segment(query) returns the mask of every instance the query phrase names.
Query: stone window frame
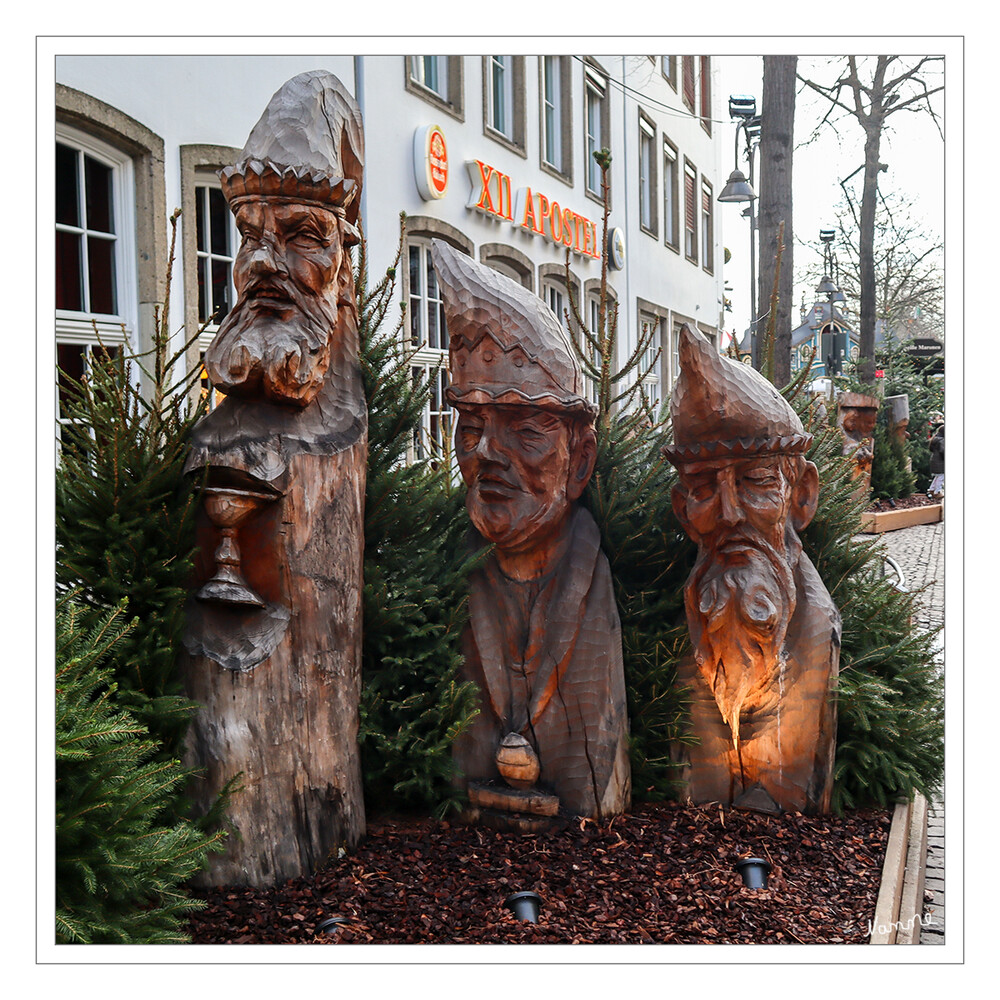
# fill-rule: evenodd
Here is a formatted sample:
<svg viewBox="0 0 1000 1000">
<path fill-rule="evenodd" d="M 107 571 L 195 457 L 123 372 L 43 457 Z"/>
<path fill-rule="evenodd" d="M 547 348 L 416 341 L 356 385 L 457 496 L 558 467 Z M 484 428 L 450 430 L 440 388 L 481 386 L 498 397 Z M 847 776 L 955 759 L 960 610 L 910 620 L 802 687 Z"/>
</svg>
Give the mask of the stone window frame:
<svg viewBox="0 0 1000 1000">
<path fill-rule="evenodd" d="M 671 88 L 676 92 L 678 88 L 677 77 L 677 55 L 660 56 L 660 68 L 661 74 Z M 670 67 L 665 71 L 664 66 Z"/>
<path fill-rule="evenodd" d="M 410 293 L 409 260 L 411 247 L 420 245 L 429 255 L 431 238 L 441 239 L 470 256 L 474 256 L 474 242 L 454 226 L 430 216 L 406 216 L 400 288 L 401 300 L 409 311 Z M 447 406 L 443 399 L 443 392 L 450 379 L 448 351 L 411 343 L 410 321 L 408 316 L 401 332 L 402 348 L 407 353 L 411 368 L 420 368 L 429 374 L 432 368 L 437 370 L 440 381 L 435 391 L 441 398 L 441 407 Z M 451 413 L 443 409 L 433 410 L 434 391 L 425 404 L 421 420 L 421 429 L 429 441 L 434 437 L 432 430 L 433 414 Z M 417 441 L 411 441 L 407 450 L 408 464 L 427 456 Z M 452 421 L 447 419 L 448 427 L 441 432 L 441 443 L 446 446 L 454 466 L 454 453 L 451 443 Z M 457 466 L 452 470 L 457 476 Z"/>
<path fill-rule="evenodd" d="M 583 104 L 582 109 L 584 125 L 582 130 L 584 165 L 584 189 L 586 197 L 603 206 L 602 194 L 599 188 L 595 191 L 590 187 L 590 164 L 592 160 L 587 148 L 589 137 L 587 125 L 588 94 L 599 90 L 601 95 L 600 108 L 600 121 L 602 145 L 611 150 L 610 102 L 608 91 L 610 77 L 607 71 L 595 60 L 590 57 L 584 57 L 583 68 Z M 612 199 L 613 184 L 612 180 L 613 164 L 609 174 L 609 208 L 613 208 Z"/>
<path fill-rule="evenodd" d="M 564 264 L 551 262 L 538 265 L 538 295 L 548 306 L 547 286 L 554 285 L 559 286 L 560 294 L 567 296 L 566 268 Z M 583 283 L 581 277 L 570 268 L 570 279 L 572 294 L 579 308 Z M 569 328 L 572 332 L 575 320 L 567 297 L 564 307 L 568 313 Z M 557 317 L 562 325 L 565 317 L 561 315 Z"/>
<path fill-rule="evenodd" d="M 516 280 L 529 291 L 534 292 L 535 288 L 534 262 L 523 252 L 509 245 L 497 242 L 481 244 L 479 251 L 479 258 L 482 263 L 491 267 L 498 263 L 502 266 L 496 270 L 511 278 L 510 271 L 517 275 Z"/>
<path fill-rule="evenodd" d="M 596 314 L 595 312 L 593 328 L 590 323 L 592 304 L 599 309 L 601 282 L 599 278 L 586 279 L 583 285 L 583 297 L 581 305 L 581 312 L 591 332 L 596 334 Z M 606 286 L 609 314 L 618 304 L 618 294 L 610 282 Z M 596 381 L 584 376 L 587 384 L 587 395 L 591 402 L 597 403 L 598 387 Z"/>
<path fill-rule="evenodd" d="M 703 270 L 710 274 L 714 274 L 715 213 L 714 204 L 714 192 L 710 181 L 702 174 L 699 192 L 698 219 L 699 223 L 699 233 L 702 243 L 701 254 Z M 708 214 L 707 233 L 705 231 L 705 208 L 708 204 Z"/>
<path fill-rule="evenodd" d="M 659 349 L 660 355 L 655 368 L 655 376 L 648 376 L 642 380 L 651 384 L 654 380 L 659 390 L 659 404 L 669 395 L 669 389 L 672 384 L 671 377 L 671 361 L 669 336 L 665 336 L 669 330 L 670 318 L 670 310 L 664 305 L 647 300 L 641 297 L 636 297 L 636 310 L 637 322 L 641 324 L 645 317 L 650 317 L 656 322 L 658 329 L 656 340 L 650 349 L 654 350 Z M 638 343 L 639 330 L 638 329 L 636 343 Z"/>
<path fill-rule="evenodd" d="M 661 157 L 665 161 L 667 157 L 666 148 L 671 150 L 674 169 L 671 190 L 673 209 L 672 225 L 668 227 L 666 207 L 667 185 L 668 181 L 665 162 L 662 171 L 663 175 L 664 225 L 664 242 L 666 246 L 675 252 L 680 253 L 681 247 L 680 241 L 681 217 L 683 208 L 681 175 L 682 171 L 682 163 L 678 147 L 664 132 L 661 148 Z"/>
<path fill-rule="evenodd" d="M 571 56 L 538 56 L 539 90 L 539 165 L 542 170 L 571 186 L 573 182 L 573 140 L 572 85 L 573 77 Z M 549 163 L 545 156 L 545 59 L 559 59 L 559 79 L 560 83 L 559 112 L 560 147 L 562 163 L 561 168 Z"/>
<path fill-rule="evenodd" d="M 55 116 L 56 124 L 97 139 L 130 159 L 133 182 L 133 218 L 135 257 L 134 273 L 128 276 L 134 281 L 136 350 L 149 351 L 153 343 L 155 309 L 164 301 L 166 287 L 168 232 L 167 226 L 164 141 L 161 137 L 120 110 L 81 91 L 56 83 Z"/>
<path fill-rule="evenodd" d="M 484 55 L 482 59 L 482 92 L 483 134 L 492 140 L 523 158 L 527 159 L 527 152 L 525 128 L 526 119 L 525 98 L 525 55 L 510 55 L 511 89 L 511 135 L 507 135 L 490 124 L 490 116 L 491 76 L 490 72 L 492 56 Z"/>
<path fill-rule="evenodd" d="M 202 357 L 218 331 L 218 325 L 206 325 L 202 330 L 199 314 L 197 267 L 197 191 L 203 187 L 221 187 L 215 172 L 236 162 L 242 151 L 236 147 L 208 144 L 186 144 L 179 147 L 181 197 L 181 259 L 184 278 L 184 318 L 187 341 L 198 331 L 198 339 L 188 345 L 186 359 L 189 372 L 202 366 Z M 235 219 L 230 211 L 231 233 L 234 237 L 234 258 L 239 248 L 239 235 L 235 225 Z M 192 387 L 192 395 L 209 392 L 207 376 L 202 379 L 201 385 Z M 215 406 L 222 397 L 217 391 L 210 394 L 210 406 Z"/>
<path fill-rule="evenodd" d="M 405 90 L 461 122 L 465 122 L 464 93 L 464 63 L 462 57 L 453 55 L 435 57 L 447 59 L 448 95 L 447 99 L 422 83 L 414 77 L 412 60 L 420 57 L 409 55 L 404 57 L 404 84 Z"/>
<path fill-rule="evenodd" d="M 681 228 L 683 239 L 683 254 L 686 260 L 696 265 L 699 264 L 700 194 L 698 180 L 699 174 L 696 166 L 686 155 L 683 159 L 682 186 L 683 194 L 682 201 L 684 216 L 683 224 Z M 687 235 L 689 231 L 688 226 L 688 210 L 689 204 L 687 180 L 688 176 L 693 177 L 693 187 L 691 197 L 693 204 L 693 214 L 692 245 L 689 252 Z"/>
<path fill-rule="evenodd" d="M 654 119 L 640 107 L 638 111 L 638 132 L 639 200 L 639 229 L 654 239 L 658 239 L 659 225 L 659 213 L 658 209 L 659 193 L 657 127 Z M 643 142 L 648 140 L 650 152 L 649 160 L 651 176 L 646 179 L 649 186 L 649 205 L 650 217 L 648 226 L 642 219 L 642 187 L 643 183 L 642 164 Z"/>
<path fill-rule="evenodd" d="M 712 133 L 711 84 L 711 56 L 698 56 L 698 103 L 700 122 L 702 127 L 710 137 Z"/>
</svg>

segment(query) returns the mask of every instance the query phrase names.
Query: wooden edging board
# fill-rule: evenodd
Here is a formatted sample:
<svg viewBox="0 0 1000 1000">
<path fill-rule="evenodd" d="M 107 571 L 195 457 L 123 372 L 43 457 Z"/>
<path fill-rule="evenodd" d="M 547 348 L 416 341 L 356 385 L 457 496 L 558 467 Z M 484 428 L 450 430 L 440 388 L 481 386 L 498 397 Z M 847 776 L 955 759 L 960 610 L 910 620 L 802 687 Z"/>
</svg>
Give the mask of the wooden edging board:
<svg viewBox="0 0 1000 1000">
<path fill-rule="evenodd" d="M 870 944 L 911 944 L 919 942 L 922 915 L 924 878 L 926 865 L 927 825 L 927 801 L 919 792 L 911 802 L 897 804 L 894 811 L 870 937 Z"/>
<path fill-rule="evenodd" d="M 865 512 L 862 516 L 862 523 L 861 530 L 865 533 L 882 533 L 916 525 L 936 523 L 942 519 L 943 509 L 943 504 L 933 504 L 920 507 L 878 512 Z"/>
</svg>

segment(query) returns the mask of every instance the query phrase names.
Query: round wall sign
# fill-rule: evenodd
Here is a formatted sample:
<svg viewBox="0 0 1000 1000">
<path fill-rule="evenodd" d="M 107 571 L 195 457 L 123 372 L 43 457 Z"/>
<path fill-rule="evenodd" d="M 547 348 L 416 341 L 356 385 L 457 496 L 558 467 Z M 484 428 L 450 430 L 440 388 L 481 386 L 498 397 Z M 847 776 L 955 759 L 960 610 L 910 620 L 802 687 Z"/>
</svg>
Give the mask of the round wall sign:
<svg viewBox="0 0 1000 1000">
<path fill-rule="evenodd" d="M 620 227 L 616 227 L 608 232 L 608 263 L 615 269 L 620 270 L 624 268 L 625 264 L 625 242 L 623 233 Z"/>
<path fill-rule="evenodd" d="M 414 134 L 413 154 L 414 158 L 414 174 L 418 190 L 423 200 L 435 200 L 443 197 L 447 191 L 449 176 L 449 167 L 447 145 L 443 131 L 439 125 L 428 125 L 417 128 Z"/>
</svg>

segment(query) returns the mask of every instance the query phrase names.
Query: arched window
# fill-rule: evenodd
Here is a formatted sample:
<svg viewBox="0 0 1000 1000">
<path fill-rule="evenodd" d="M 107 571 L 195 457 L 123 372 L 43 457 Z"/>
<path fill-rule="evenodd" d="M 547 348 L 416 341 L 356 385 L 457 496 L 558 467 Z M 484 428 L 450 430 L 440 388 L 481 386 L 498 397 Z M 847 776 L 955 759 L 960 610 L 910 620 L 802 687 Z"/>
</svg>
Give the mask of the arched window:
<svg viewBox="0 0 1000 1000">
<path fill-rule="evenodd" d="M 77 380 L 87 376 L 100 355 L 116 356 L 126 345 L 131 352 L 137 350 L 136 256 L 133 176 L 131 159 L 108 144 L 77 129 L 62 125 L 57 127 L 55 155 L 56 198 L 56 311 L 57 363 L 60 370 L 58 414 L 59 427 L 67 422 L 64 394 L 67 377 Z"/>
<path fill-rule="evenodd" d="M 55 197 L 55 259 L 57 364 L 62 372 L 56 404 L 58 428 L 66 422 L 63 392 L 66 376 L 77 379 L 87 374 L 104 352 L 112 356 L 123 350 L 141 353 L 152 346 L 154 306 L 164 298 L 167 242 L 162 139 L 122 112 L 73 88 L 56 85 Z"/>
<path fill-rule="evenodd" d="M 445 397 L 445 391 L 449 383 L 449 338 L 444 315 L 442 295 L 434 269 L 430 249 L 431 238 L 444 239 L 461 251 L 471 254 L 472 242 L 455 228 L 433 218 L 408 217 L 404 254 L 406 262 L 403 291 L 408 319 L 407 345 L 412 352 L 411 370 L 415 380 L 428 379 L 431 389 L 430 396 L 424 410 L 421 429 L 413 441 L 412 456 L 422 458 L 453 454 L 452 442 L 453 422 L 452 411 Z"/>
</svg>

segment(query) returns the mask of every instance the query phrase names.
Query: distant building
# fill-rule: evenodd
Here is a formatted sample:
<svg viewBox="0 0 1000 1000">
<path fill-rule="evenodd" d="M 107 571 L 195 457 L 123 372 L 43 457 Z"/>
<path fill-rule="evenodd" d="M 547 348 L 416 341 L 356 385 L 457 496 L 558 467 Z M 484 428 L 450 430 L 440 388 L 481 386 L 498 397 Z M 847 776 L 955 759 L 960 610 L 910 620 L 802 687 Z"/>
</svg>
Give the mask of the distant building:
<svg viewBox="0 0 1000 1000">
<path fill-rule="evenodd" d="M 800 309 L 802 323 L 792 331 L 791 340 L 792 353 L 791 368 L 794 375 L 812 360 L 811 370 L 814 378 L 826 377 L 832 374 L 845 373 L 846 365 L 857 361 L 859 357 L 859 336 L 847 321 L 843 313 L 831 302 L 815 302 L 810 309 Z M 829 370 L 832 361 L 833 372 Z"/>
</svg>

